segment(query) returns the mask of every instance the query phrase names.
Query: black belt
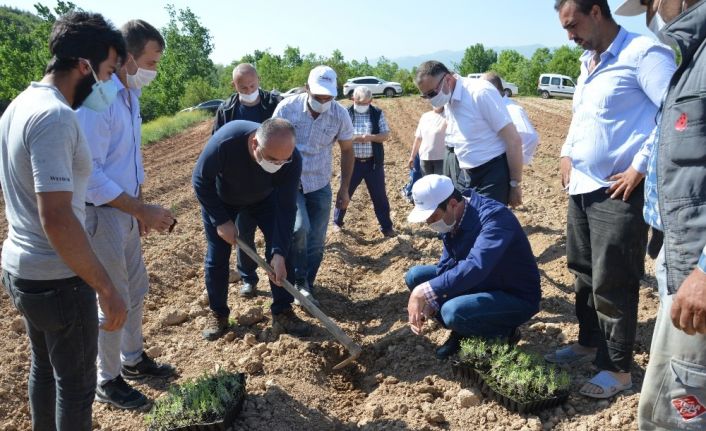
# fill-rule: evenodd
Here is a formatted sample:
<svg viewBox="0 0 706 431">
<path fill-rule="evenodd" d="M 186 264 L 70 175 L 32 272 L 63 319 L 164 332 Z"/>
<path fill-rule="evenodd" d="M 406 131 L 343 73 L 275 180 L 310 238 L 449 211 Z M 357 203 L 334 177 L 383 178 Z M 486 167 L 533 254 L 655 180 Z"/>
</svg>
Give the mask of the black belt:
<svg viewBox="0 0 706 431">
<path fill-rule="evenodd" d="M 356 158 L 355 160 L 362 163 L 366 163 L 372 161 L 373 161 L 374 157 L 370 157 L 366 158 Z"/>
<path fill-rule="evenodd" d="M 106 204 L 100 205 L 94 205 L 93 203 L 85 202 L 85 206 L 90 207 L 108 207 L 110 206 Z"/>
</svg>

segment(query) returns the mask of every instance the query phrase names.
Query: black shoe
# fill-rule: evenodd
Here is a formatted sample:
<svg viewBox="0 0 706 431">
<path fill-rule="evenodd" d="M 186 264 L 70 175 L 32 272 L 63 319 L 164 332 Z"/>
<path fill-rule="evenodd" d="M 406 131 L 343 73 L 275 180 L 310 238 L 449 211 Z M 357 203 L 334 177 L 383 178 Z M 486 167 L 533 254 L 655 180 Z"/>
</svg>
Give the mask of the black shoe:
<svg viewBox="0 0 706 431">
<path fill-rule="evenodd" d="M 213 312 L 211 312 L 208 317 L 208 322 L 206 323 L 206 327 L 202 332 L 202 337 L 209 341 L 213 341 L 221 337 L 225 333 L 229 326 L 228 316 L 220 316 Z"/>
<path fill-rule="evenodd" d="M 452 331 L 449 337 L 442 346 L 437 349 L 435 353 L 437 358 L 441 360 L 445 360 L 456 353 L 460 350 L 460 342 L 462 338 L 460 334 Z"/>
<path fill-rule="evenodd" d="M 311 334 L 311 326 L 297 316 L 291 308 L 289 308 L 283 312 L 273 315 L 272 320 L 272 327 L 274 332 L 279 334 L 286 333 L 298 337 L 305 337 Z"/>
<path fill-rule="evenodd" d="M 135 409 L 145 406 L 148 402 L 147 398 L 140 392 L 132 387 L 120 376 L 107 382 L 102 385 L 97 386 L 95 394 L 95 400 L 102 403 L 110 404 L 120 409 Z"/>
<path fill-rule="evenodd" d="M 381 231 L 384 237 L 389 238 L 391 238 L 397 236 L 397 234 L 393 228 L 389 228 Z"/>
<path fill-rule="evenodd" d="M 244 281 L 239 291 L 239 296 L 242 297 L 251 297 L 255 296 L 256 288 L 257 283 L 253 284 Z"/>
<path fill-rule="evenodd" d="M 123 365 L 121 368 L 121 374 L 124 379 L 133 380 L 138 380 L 147 377 L 155 377 L 164 378 L 169 377 L 175 374 L 175 370 L 171 365 L 165 364 L 160 364 L 156 362 L 143 351 L 141 357 L 141 361 L 133 366 Z"/>
</svg>

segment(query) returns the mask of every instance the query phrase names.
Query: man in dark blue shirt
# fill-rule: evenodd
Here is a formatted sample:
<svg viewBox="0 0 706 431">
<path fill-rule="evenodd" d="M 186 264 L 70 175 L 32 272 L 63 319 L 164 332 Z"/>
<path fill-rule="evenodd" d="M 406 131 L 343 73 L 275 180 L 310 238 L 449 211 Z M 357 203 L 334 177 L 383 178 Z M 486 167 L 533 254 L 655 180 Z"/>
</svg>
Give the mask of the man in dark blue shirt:
<svg viewBox="0 0 706 431">
<path fill-rule="evenodd" d="M 300 336 L 308 334 L 308 326 L 295 315 L 291 306 L 294 298 L 284 289 L 279 286 L 285 278 L 293 282 L 294 271 L 287 260 L 296 213 L 296 197 L 301 175 L 302 163 L 300 153 L 295 148 L 295 131 L 291 123 L 282 119 L 269 119 L 261 124 L 239 120 L 227 123 L 214 134 L 204 148 L 193 171 L 192 182 L 201 207 L 208 247 L 205 262 L 205 279 L 211 312 L 210 319 L 202 335 L 209 340 L 215 340 L 228 329 L 229 308 L 227 304 L 229 264 L 231 249 L 238 234 L 235 221 L 241 213 L 253 219 L 264 234 L 266 246 L 266 257 L 275 271 L 270 277 L 273 302 L 271 307 L 274 331 Z"/>
<path fill-rule="evenodd" d="M 412 292 L 408 304 L 409 322 L 414 333 L 421 334 L 424 322 L 427 318 L 435 316 L 446 328 L 451 329 L 451 336 L 437 352 L 437 357 L 445 359 L 459 350 L 461 338 L 473 336 L 512 339 L 519 336 L 517 328 L 538 312 L 541 295 L 539 270 L 528 240 L 517 219 L 505 205 L 470 191 L 470 197 L 464 197 L 456 190 L 448 176 L 428 175 L 415 182 L 412 192 L 415 205 L 407 220 L 413 223 L 426 222 L 430 228 L 441 234 L 443 242 L 443 252 L 438 265 L 422 265 L 411 268 L 406 275 L 406 283 Z"/>
<path fill-rule="evenodd" d="M 241 63 L 234 67 L 232 74 L 232 83 L 235 93 L 219 107 L 216 113 L 213 128 L 214 135 L 225 123 L 236 120 L 246 120 L 261 123 L 271 117 L 278 103 L 282 100 L 281 96 L 265 91 L 260 88 L 259 76 L 254 66 L 248 63 Z M 237 257 L 237 267 L 242 283 L 239 294 L 243 297 L 255 296 L 259 280 L 256 270 L 258 265 L 238 248 Z M 255 249 L 254 239 L 257 226 L 255 221 L 242 212 L 237 219 L 236 224 L 241 238 L 246 244 Z"/>
</svg>

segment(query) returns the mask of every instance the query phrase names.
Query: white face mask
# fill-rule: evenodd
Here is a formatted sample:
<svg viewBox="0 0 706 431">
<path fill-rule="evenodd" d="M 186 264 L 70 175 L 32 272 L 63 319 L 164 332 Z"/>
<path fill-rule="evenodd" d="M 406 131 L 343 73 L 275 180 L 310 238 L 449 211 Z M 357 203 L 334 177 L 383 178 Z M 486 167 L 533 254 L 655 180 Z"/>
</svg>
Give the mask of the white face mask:
<svg viewBox="0 0 706 431">
<path fill-rule="evenodd" d="M 257 160 L 258 163 L 262 169 L 268 173 L 273 174 L 275 173 L 282 168 L 283 164 L 277 164 L 273 162 L 266 160 L 260 153 L 259 158 L 259 160 Z M 258 149 L 259 151 L 259 146 Z"/>
<path fill-rule="evenodd" d="M 438 94 L 429 100 L 434 108 L 440 108 L 446 105 L 449 101 L 451 97 L 451 93 L 445 93 L 444 91 L 443 84 Z"/>
<path fill-rule="evenodd" d="M 430 224 L 429 223 L 429 228 L 441 234 L 444 234 L 452 231 L 455 225 L 455 221 L 454 221 L 450 224 L 446 224 L 446 223 L 443 218 L 443 217 L 438 220 L 437 221 Z"/>
<path fill-rule="evenodd" d="M 332 101 L 330 101 L 323 103 L 320 102 L 315 99 L 310 95 L 308 98 L 308 103 L 312 110 L 318 113 L 324 113 L 330 108 Z"/>
<path fill-rule="evenodd" d="M 239 98 L 241 102 L 248 103 L 253 103 L 258 99 L 259 95 L 259 91 L 257 88 L 255 91 L 249 94 L 239 92 Z"/>
<path fill-rule="evenodd" d="M 140 89 L 148 85 L 155 79 L 157 75 L 157 71 L 150 70 L 144 69 L 139 67 L 133 58 L 131 57 L 133 62 L 137 67 L 137 72 L 133 75 L 127 73 L 127 79 L 128 87 L 134 89 Z"/>
<path fill-rule="evenodd" d="M 648 25 L 648 28 L 653 32 L 660 42 L 670 46 L 675 46 L 677 45 L 675 41 L 664 33 L 664 28 L 667 24 L 661 16 L 659 12 L 659 8 L 661 5 L 661 1 L 657 6 L 655 14 L 652 19 Z M 682 2 L 682 8 L 681 12 L 685 11 L 684 10 L 684 5 Z"/>
<path fill-rule="evenodd" d="M 359 113 L 362 114 L 367 113 L 369 110 L 369 105 L 360 105 L 354 104 L 354 110 Z"/>
</svg>

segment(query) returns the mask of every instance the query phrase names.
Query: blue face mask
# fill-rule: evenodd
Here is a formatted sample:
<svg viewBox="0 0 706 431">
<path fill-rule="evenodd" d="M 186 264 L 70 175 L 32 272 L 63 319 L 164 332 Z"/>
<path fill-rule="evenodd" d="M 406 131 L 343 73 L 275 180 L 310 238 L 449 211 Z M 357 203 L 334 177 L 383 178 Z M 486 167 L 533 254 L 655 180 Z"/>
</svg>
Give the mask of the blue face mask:
<svg viewBox="0 0 706 431">
<path fill-rule="evenodd" d="M 89 66 L 96 82 L 92 87 L 92 91 L 81 105 L 97 112 L 104 112 L 112 104 L 116 97 L 118 92 L 118 88 L 112 78 L 105 81 L 100 81 L 89 62 Z"/>
</svg>

